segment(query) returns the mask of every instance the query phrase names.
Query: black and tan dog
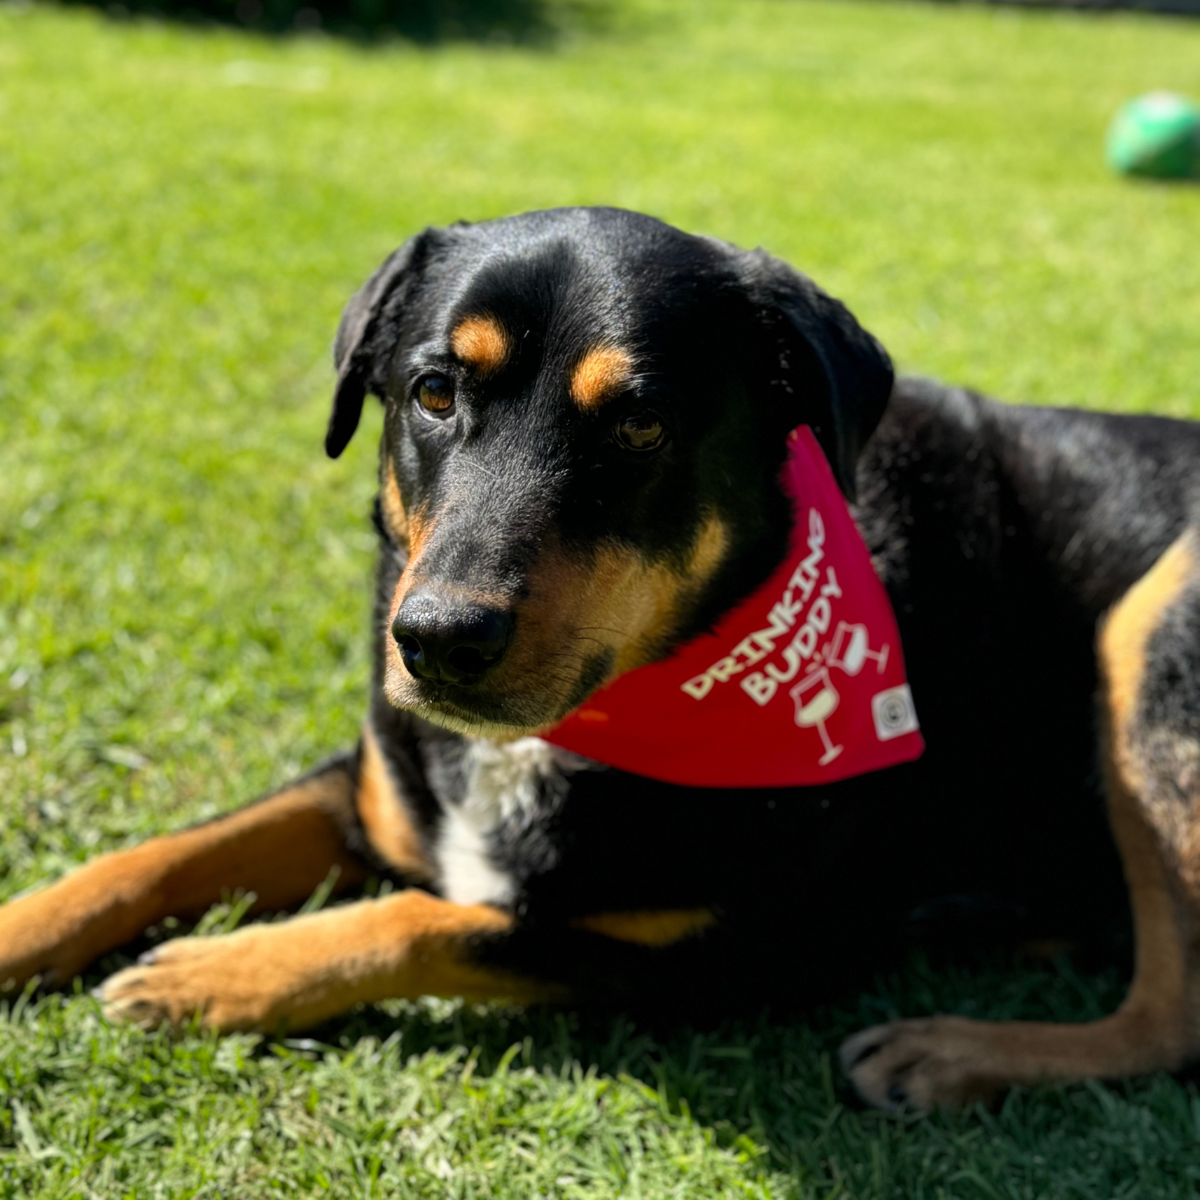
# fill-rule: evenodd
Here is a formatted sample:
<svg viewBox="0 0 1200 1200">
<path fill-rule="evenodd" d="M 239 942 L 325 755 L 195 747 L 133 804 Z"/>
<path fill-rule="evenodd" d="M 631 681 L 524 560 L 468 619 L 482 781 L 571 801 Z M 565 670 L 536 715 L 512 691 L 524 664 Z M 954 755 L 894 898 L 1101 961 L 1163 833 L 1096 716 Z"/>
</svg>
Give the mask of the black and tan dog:
<svg viewBox="0 0 1200 1200">
<path fill-rule="evenodd" d="M 784 264 L 617 210 L 565 210 L 423 232 L 391 257 L 349 304 L 337 340 L 338 384 L 326 447 L 336 457 L 353 434 L 367 392 L 385 402 L 377 519 L 380 540 L 371 707 L 359 749 L 234 815 L 94 861 L 56 885 L 0 908 L 0 980 L 60 982 L 170 913 L 194 917 L 233 888 L 254 892 L 259 911 L 298 905 L 338 866 L 343 891 L 382 871 L 403 885 L 393 894 L 223 936 L 170 941 L 102 986 L 107 1013 L 148 1025 L 202 1016 L 218 1030 L 300 1028 L 377 998 L 431 994 L 630 1003 L 703 997 L 710 1005 L 819 994 L 925 928 L 980 912 L 1014 936 L 1087 936 L 1132 915 L 1137 955 L 1130 995 L 1114 1016 L 1085 1025 L 993 1023 L 939 1016 L 869 1028 L 846 1043 L 842 1060 L 860 1094 L 882 1107 L 958 1105 L 1018 1082 L 1116 1076 L 1185 1064 L 1200 1048 L 1200 427 L 1160 419 L 1000 406 L 968 392 L 893 378 L 888 357 L 841 306 Z M 825 787 L 788 790 L 687 789 L 586 765 L 536 737 L 617 674 L 663 657 L 760 584 L 784 554 L 791 516 L 778 482 L 787 430 L 812 425 L 847 495 L 896 610 L 928 749 L 919 761 Z"/>
</svg>

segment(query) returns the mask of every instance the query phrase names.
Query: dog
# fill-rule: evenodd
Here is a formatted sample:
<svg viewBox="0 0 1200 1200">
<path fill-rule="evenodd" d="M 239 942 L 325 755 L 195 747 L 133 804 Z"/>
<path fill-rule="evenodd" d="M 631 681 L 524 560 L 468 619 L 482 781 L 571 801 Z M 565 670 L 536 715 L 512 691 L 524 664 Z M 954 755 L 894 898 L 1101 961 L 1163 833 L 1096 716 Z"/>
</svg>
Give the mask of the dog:
<svg viewBox="0 0 1200 1200">
<path fill-rule="evenodd" d="M 430 994 L 536 1002 L 728 1006 L 826 996 L 934 929 L 1085 940 L 1132 922 L 1134 961 L 1129 995 L 1113 1015 L 1082 1025 L 976 1021 L 944 1014 L 890 1022 L 851 1036 L 840 1057 L 857 1093 L 882 1109 L 953 1107 L 992 1099 L 1013 1084 L 1117 1077 L 1186 1065 L 1200 1050 L 1200 426 L 1158 418 L 1003 405 L 968 391 L 895 375 L 886 352 L 839 303 L 785 263 L 620 210 L 575 208 L 425 230 L 392 254 L 348 304 L 335 340 L 337 382 L 325 448 L 335 458 L 352 438 L 368 393 L 382 399 L 371 700 L 358 747 L 234 814 L 94 860 L 58 883 L 0 907 L 0 980 L 58 985 L 169 914 L 192 919 L 238 888 L 254 896 L 254 912 L 296 907 L 330 877 L 347 894 L 374 874 L 395 881 L 395 892 L 224 935 L 168 940 L 98 989 L 107 1016 L 149 1027 L 199 1018 L 214 1030 L 295 1030 L 333 1018 L 357 1003 Z M 810 429 L 843 493 L 895 616 L 926 750 L 911 761 L 818 786 L 692 787 L 595 764 L 540 737 L 604 688 L 702 636 L 772 575 L 788 548 L 794 516 L 779 482 L 791 430 Z M 718 752 L 754 760 L 754 741 L 731 735 Z"/>
</svg>

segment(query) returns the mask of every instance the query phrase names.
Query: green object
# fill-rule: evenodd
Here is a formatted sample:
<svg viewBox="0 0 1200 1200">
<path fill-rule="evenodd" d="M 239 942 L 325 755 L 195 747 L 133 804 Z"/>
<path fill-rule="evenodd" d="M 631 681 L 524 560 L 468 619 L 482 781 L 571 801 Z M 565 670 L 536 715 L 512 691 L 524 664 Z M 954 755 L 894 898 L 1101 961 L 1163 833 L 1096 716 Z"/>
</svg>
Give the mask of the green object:
<svg viewBox="0 0 1200 1200">
<path fill-rule="evenodd" d="M 1146 94 L 1130 101 L 1118 112 L 1109 130 L 1107 142 L 1107 158 L 1111 167 L 1119 173 L 1160 178 L 1200 177 L 1200 106 L 1179 95 L 1165 91 Z"/>
</svg>

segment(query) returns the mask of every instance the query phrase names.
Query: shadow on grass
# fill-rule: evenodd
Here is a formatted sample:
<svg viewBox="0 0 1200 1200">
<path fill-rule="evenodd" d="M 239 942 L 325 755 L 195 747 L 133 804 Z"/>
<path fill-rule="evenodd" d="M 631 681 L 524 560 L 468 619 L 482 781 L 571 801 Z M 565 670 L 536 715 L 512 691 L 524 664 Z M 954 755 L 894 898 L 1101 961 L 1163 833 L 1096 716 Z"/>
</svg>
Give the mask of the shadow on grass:
<svg viewBox="0 0 1200 1200">
<path fill-rule="evenodd" d="M 160 1147 L 177 1146 L 180 1112 L 201 1111 L 204 1137 L 224 1138 L 242 1122 L 239 1146 L 261 1122 L 260 1149 L 270 1143 L 298 1178 L 355 1164 L 411 1152 L 420 1122 L 443 1140 L 446 1157 L 417 1161 L 416 1176 L 462 1158 L 470 1173 L 491 1169 L 473 1150 L 477 1136 L 518 1140 L 525 1159 L 545 1140 L 551 1164 L 577 1162 L 632 1181 L 627 1195 L 665 1196 L 640 1184 L 681 1171 L 679 1195 L 894 1200 L 944 1196 L 962 1200 L 1028 1200 L 1032 1197 L 1195 1196 L 1200 1179 L 1196 1134 L 1200 1097 L 1195 1084 L 1161 1074 L 1120 1083 L 1017 1089 L 997 1111 L 896 1117 L 864 1110 L 856 1103 L 836 1065 L 836 1046 L 851 1031 L 889 1017 L 945 1011 L 1004 1019 L 1091 1020 L 1114 1009 L 1124 989 L 1119 971 L 1082 975 L 1066 957 L 1035 968 L 999 952 L 954 967 L 919 956 L 839 1002 L 799 1014 L 758 1013 L 702 1025 L 572 1009 L 519 1009 L 430 999 L 368 1006 L 299 1036 L 232 1039 L 231 1054 L 193 1025 L 178 1041 L 163 1034 L 131 1039 L 96 1027 L 90 1004 L 14 1005 L 13 1022 L 28 1029 L 46 1020 L 40 1040 L 27 1038 L 8 1059 L 24 1113 L 61 1118 L 67 1148 L 80 1142 L 78 1108 L 108 1140 L 79 1152 L 81 1168 L 95 1174 L 103 1157 L 122 1169 L 144 1161 L 146 1130 L 158 1129 Z M 7 1161 L 37 1170 L 18 1128 L 0 1123 L 0 1195 Z M 135 946 L 105 957 L 77 988 L 129 963 Z M 302 1137 L 318 1149 L 297 1163 L 288 1140 Z M 738 1180 L 738 1190 L 704 1190 L 715 1177 Z M 600 1191 L 545 1191 L 545 1195 L 584 1196 Z M 139 1112 L 127 1127 L 108 1115 Z M 186 1165 L 188 1187 L 199 1183 L 198 1171 Z M 82 1021 L 64 1027 L 68 1006 Z M 390 1098 L 403 1109 L 392 1125 Z M 520 1195 L 499 1185 L 490 1195 Z M 144 1098 L 158 1107 L 140 1115 Z"/>
<path fill-rule="evenodd" d="M 1124 991 L 1124 978 L 1116 969 L 1084 974 L 1069 957 L 1036 967 L 997 951 L 954 965 L 916 954 L 899 970 L 876 977 L 864 990 L 800 1013 L 763 1012 L 706 1023 L 576 1009 L 525 1009 L 430 999 L 365 1007 L 296 1037 L 264 1038 L 250 1053 L 268 1060 L 365 1054 L 368 1062 L 403 1074 L 411 1060 L 451 1053 L 474 1081 L 518 1070 L 565 1080 L 594 1076 L 619 1083 L 627 1099 L 631 1083 L 668 1125 L 689 1124 L 760 1176 L 763 1187 L 746 1195 L 880 1197 L 944 1194 L 974 1200 L 1001 1194 L 989 1185 L 1019 1172 L 1030 1188 L 1004 1195 L 1177 1195 L 1183 1175 L 1200 1168 L 1181 1148 L 1192 1144 L 1200 1095 L 1162 1075 L 1118 1084 L 1018 1090 L 998 1112 L 897 1118 L 861 1110 L 836 1065 L 840 1039 L 861 1027 L 900 1015 L 918 1016 L 940 1011 L 987 1018 L 1089 1021 L 1114 1010 Z M 132 954 L 156 937 L 108 956 L 88 974 L 87 986 L 130 961 Z M 1148 1172 L 1145 1191 L 1119 1191 L 1118 1182 Z M 610 1092 L 592 1092 L 602 1126 Z"/>
<path fill-rule="evenodd" d="M 607 0 L 65 0 L 70 4 L 99 8 L 115 19 L 144 16 L 190 24 L 212 24 L 277 35 L 318 30 L 360 41 L 380 40 L 396 36 L 424 45 L 453 41 L 551 45 L 569 28 L 602 26 Z"/>
<path fill-rule="evenodd" d="M 475 1059 L 475 1075 L 491 1075 L 520 1045 L 520 1065 L 558 1074 L 576 1065 L 608 1077 L 630 1076 L 657 1091 L 673 1114 L 687 1112 L 730 1143 L 748 1132 L 765 1143 L 784 1168 L 809 1136 L 800 1130 L 860 1105 L 836 1064 L 840 1041 L 864 1027 L 901 1017 L 921 1017 L 941 1012 L 988 1020 L 1088 1022 L 1112 1013 L 1123 998 L 1133 964 L 1119 935 L 1113 942 L 1034 964 L 1005 947 L 973 951 L 966 940 L 913 951 L 894 969 L 839 988 L 826 1003 L 748 1010 L 727 1016 L 698 1015 L 685 996 L 674 1010 L 655 1009 L 637 1013 L 581 1007 L 510 1007 L 453 1000 L 391 1001 L 359 1008 L 283 1044 L 310 1044 L 344 1054 L 366 1038 L 382 1042 L 399 1034 L 401 1058 L 459 1049 Z M 162 941 L 190 932 L 187 924 L 170 918 L 135 941 L 104 956 L 85 973 L 84 986 L 91 989 Z M 215 906 L 192 932 L 223 935 L 241 926 L 248 898 L 239 896 Z M 280 912 L 259 918 L 269 923 L 289 919 Z M 274 1038 L 260 1042 L 260 1053 L 270 1053 Z"/>
<path fill-rule="evenodd" d="M 876 978 L 866 990 L 850 992 L 839 1002 L 802 1011 L 762 1012 L 703 1023 L 575 1009 L 513 1009 L 437 1001 L 401 1002 L 365 1009 L 314 1031 L 313 1039 L 345 1052 L 365 1037 L 381 1040 L 400 1034 L 400 1058 L 460 1048 L 474 1060 L 476 1077 L 500 1070 L 518 1045 L 516 1064 L 561 1077 L 576 1066 L 609 1078 L 631 1077 L 655 1091 L 672 1117 L 685 1115 L 710 1131 L 717 1145 L 738 1152 L 767 1153 L 762 1166 L 790 1178 L 798 1188 L 824 1177 L 830 1159 L 850 1163 L 882 1153 L 895 1183 L 912 1167 L 906 1128 L 932 1122 L 931 1136 L 970 1144 L 994 1118 L 980 1112 L 897 1118 L 865 1110 L 840 1072 L 836 1049 L 846 1036 L 869 1025 L 900 1016 L 924 1016 L 938 1011 L 1002 1019 L 1094 1020 L 1114 1010 L 1124 993 L 1125 980 L 1117 969 L 1083 975 L 1068 957 L 1037 967 L 998 951 L 958 965 L 934 962 L 918 952 L 900 970 Z M 1014 1095 L 1015 1122 L 1086 1132 L 1095 1114 L 1077 1114 L 1062 1125 L 1060 1109 L 1076 1103 L 1070 1088 Z"/>
<path fill-rule="evenodd" d="M 1121 958 L 1120 950 L 1031 964 L 1008 950 L 915 950 L 901 965 L 810 1009 L 761 1010 L 710 1020 L 685 1016 L 689 997 L 681 996 L 678 1013 L 646 1015 L 582 1008 L 517 1008 L 429 998 L 365 1006 L 299 1035 L 263 1038 L 250 1053 L 268 1059 L 366 1055 L 400 1073 L 414 1059 L 451 1054 L 477 1080 L 519 1070 L 566 1080 L 591 1076 L 633 1086 L 668 1125 L 688 1124 L 766 1181 L 761 1195 L 921 1196 L 942 1193 L 975 1200 L 997 1195 L 987 1182 L 1025 1171 L 1032 1189 L 1020 1195 L 1114 1195 L 1136 1158 L 1147 1190 L 1127 1194 L 1168 1195 L 1200 1162 L 1180 1157 L 1180 1146 L 1192 1144 L 1200 1099 L 1195 1088 L 1161 1075 L 1117 1084 L 1018 1089 L 998 1111 L 897 1117 L 863 1110 L 837 1066 L 837 1047 L 848 1034 L 881 1021 L 947 1012 L 980 1019 L 1087 1022 L 1112 1013 L 1124 994 L 1129 970 L 1109 965 Z M 87 988 L 134 961 L 139 952 L 188 929 L 171 920 L 94 964 L 82 983 Z M 196 932 L 223 934 L 241 925 L 246 897 L 236 897 L 211 909 Z M 955 1191 L 965 1169 L 980 1186 Z M 593 1093 L 601 1125 L 606 1093 Z"/>
</svg>

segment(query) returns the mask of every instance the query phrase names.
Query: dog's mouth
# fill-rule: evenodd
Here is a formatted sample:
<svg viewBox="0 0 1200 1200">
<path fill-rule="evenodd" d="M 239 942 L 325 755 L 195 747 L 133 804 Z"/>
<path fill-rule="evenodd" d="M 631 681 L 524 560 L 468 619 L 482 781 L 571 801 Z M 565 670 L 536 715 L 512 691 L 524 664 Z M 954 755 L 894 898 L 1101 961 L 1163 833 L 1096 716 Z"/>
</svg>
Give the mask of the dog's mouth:
<svg viewBox="0 0 1200 1200">
<path fill-rule="evenodd" d="M 456 732 L 480 736 L 523 736 L 551 729 L 608 680 L 613 671 L 614 651 L 605 648 L 568 663 L 563 655 L 543 655 L 540 669 L 534 672 L 501 670 L 496 677 L 473 683 L 433 682 L 414 678 L 398 661 L 390 662 L 384 689 L 391 703 Z"/>
<path fill-rule="evenodd" d="M 549 727 L 557 722 L 558 717 L 552 709 L 530 698 L 516 698 L 512 696 L 483 693 L 479 689 L 450 684 L 420 689 L 424 693 L 416 703 L 407 698 L 401 706 L 413 710 L 426 719 L 458 732 L 480 735 L 499 732 L 525 734 Z"/>
</svg>

